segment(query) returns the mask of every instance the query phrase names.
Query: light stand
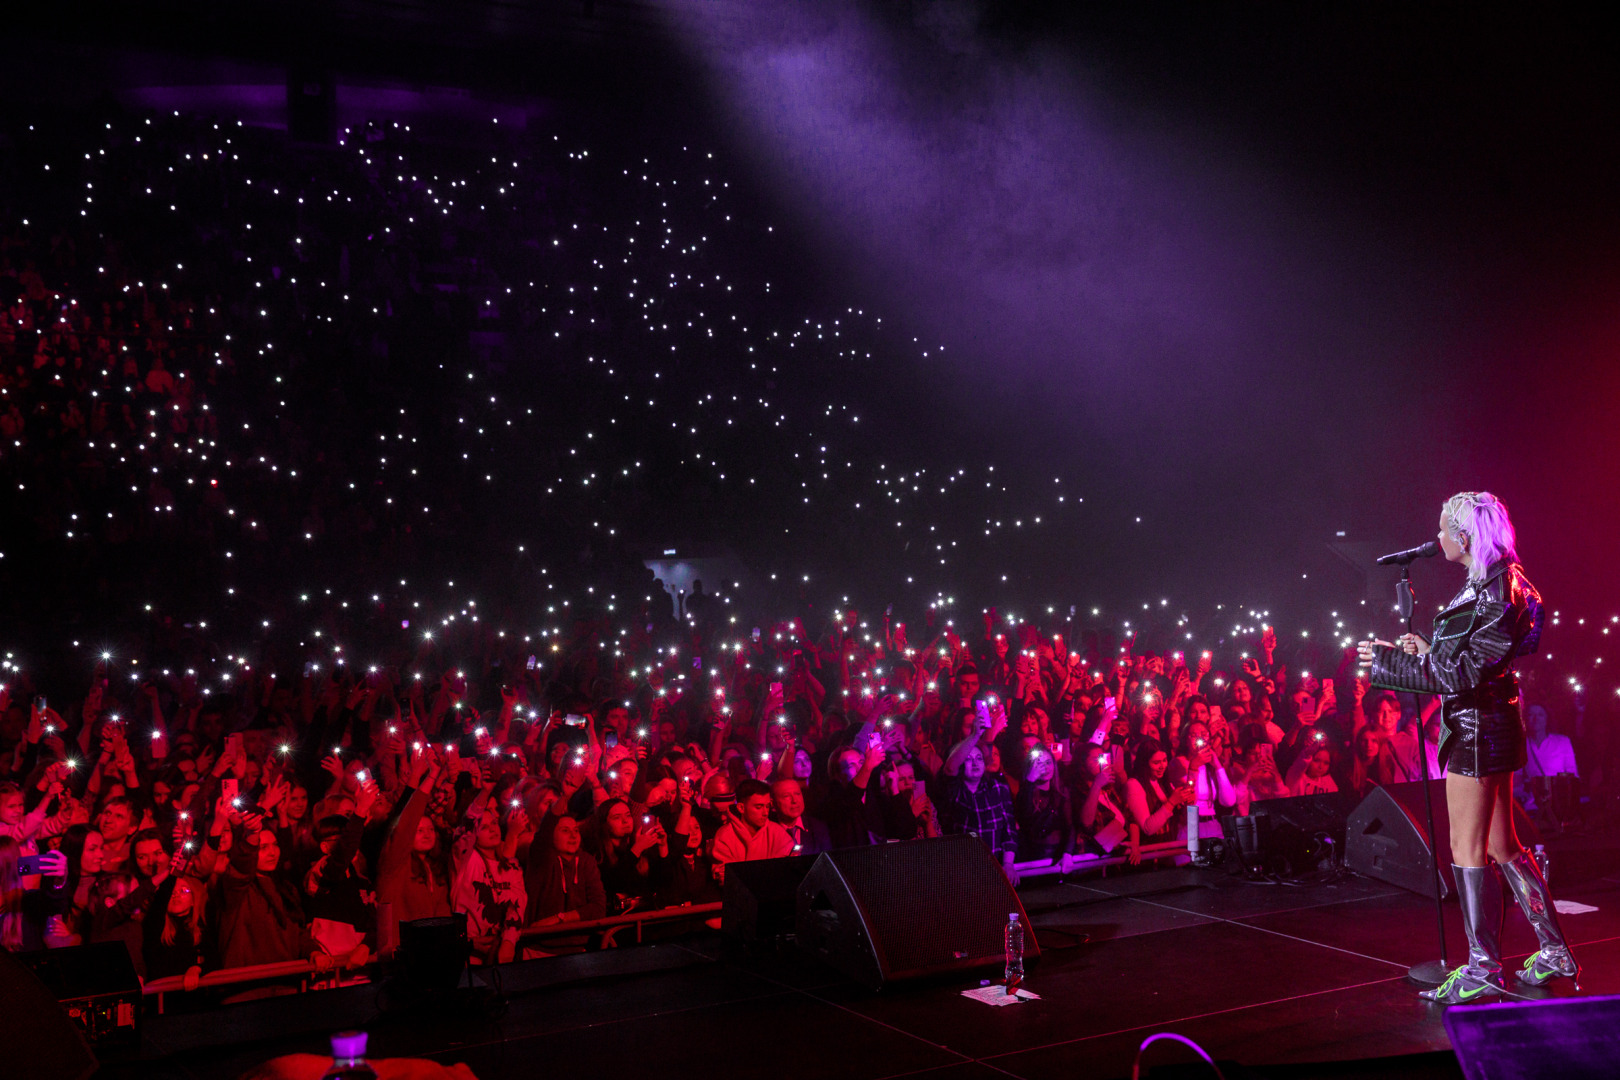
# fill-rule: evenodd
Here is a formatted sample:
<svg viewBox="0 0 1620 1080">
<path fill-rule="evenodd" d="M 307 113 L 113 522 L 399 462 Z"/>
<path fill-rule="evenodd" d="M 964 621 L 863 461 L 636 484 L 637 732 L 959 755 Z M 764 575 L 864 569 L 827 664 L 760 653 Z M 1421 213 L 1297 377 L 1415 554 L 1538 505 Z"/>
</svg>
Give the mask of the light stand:
<svg viewBox="0 0 1620 1080">
<path fill-rule="evenodd" d="M 1421 712 L 1417 719 L 1417 734 L 1420 769 L 1425 802 L 1430 855 L 1430 865 L 1435 894 L 1435 906 L 1440 956 L 1438 961 L 1425 961 L 1409 968 L 1408 979 L 1426 987 L 1440 986 L 1450 972 L 1446 941 L 1443 901 L 1445 891 L 1439 868 L 1432 792 L 1427 766 L 1426 736 Z M 1402 563 L 1402 576 L 1396 586 L 1398 608 L 1405 621 L 1406 633 L 1411 634 L 1414 605 L 1414 594 L 1408 563 Z"/>
</svg>

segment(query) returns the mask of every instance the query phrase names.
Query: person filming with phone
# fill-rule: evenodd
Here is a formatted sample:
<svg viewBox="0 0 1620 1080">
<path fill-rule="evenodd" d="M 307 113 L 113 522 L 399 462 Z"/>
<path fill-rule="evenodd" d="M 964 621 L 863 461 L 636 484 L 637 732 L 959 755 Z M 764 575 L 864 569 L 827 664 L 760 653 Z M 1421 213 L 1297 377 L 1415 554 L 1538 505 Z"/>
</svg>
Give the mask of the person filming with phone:
<svg viewBox="0 0 1620 1080">
<path fill-rule="evenodd" d="M 1018 881 L 1015 865 L 1018 836 L 1015 810 L 1010 789 L 1004 780 L 988 773 L 990 750 L 995 740 L 1008 725 L 1005 710 L 1001 702 L 975 701 L 974 729 L 948 752 L 944 767 L 945 779 L 940 804 L 944 821 L 941 826 L 946 833 L 968 833 L 978 836 L 1001 862 L 1010 882 L 1016 886 Z"/>
</svg>

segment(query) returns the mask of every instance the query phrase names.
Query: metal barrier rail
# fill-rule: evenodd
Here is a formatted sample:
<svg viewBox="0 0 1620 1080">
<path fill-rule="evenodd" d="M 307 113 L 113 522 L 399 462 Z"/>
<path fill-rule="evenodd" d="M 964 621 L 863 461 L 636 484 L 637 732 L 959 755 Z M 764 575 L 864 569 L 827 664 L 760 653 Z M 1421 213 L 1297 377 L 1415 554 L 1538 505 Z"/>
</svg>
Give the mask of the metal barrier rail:
<svg viewBox="0 0 1620 1080">
<path fill-rule="evenodd" d="M 1013 864 L 1021 880 L 1025 878 L 1057 874 L 1064 875 L 1080 873 L 1095 869 L 1105 869 L 1129 864 L 1129 856 L 1121 854 L 1106 856 L 1078 856 L 1066 855 L 1056 859 L 1049 859 Z M 1189 854 L 1186 841 L 1169 841 L 1161 843 L 1141 846 L 1139 862 L 1145 863 Z"/>
<path fill-rule="evenodd" d="M 163 1011 L 165 994 L 232 986 L 246 983 L 296 978 L 307 981 L 310 977 L 318 975 L 336 978 L 362 971 L 375 972 L 376 964 L 357 969 L 330 968 L 318 972 L 310 960 L 297 960 L 219 969 L 195 975 L 180 975 L 148 980 L 142 986 L 143 995 L 158 996 L 159 1012 Z M 534 941 L 586 933 L 603 932 L 603 947 L 614 947 L 617 932 L 629 926 L 635 926 L 637 944 L 642 940 L 642 928 L 649 924 L 710 917 L 719 913 L 723 905 L 714 903 L 657 909 L 594 920 L 529 927 L 520 932 L 520 941 Z"/>
<path fill-rule="evenodd" d="M 142 985 L 142 995 L 157 996 L 159 1013 L 164 1012 L 165 994 L 229 986 L 246 983 L 299 977 L 307 982 L 308 977 L 317 973 L 314 964 L 308 960 L 297 960 L 219 969 L 203 973 L 163 977 L 144 981 Z M 307 989 L 307 985 L 300 985 L 300 991 Z M 333 968 L 334 975 L 341 970 Z"/>
<path fill-rule="evenodd" d="M 309 977 L 316 975 L 342 977 L 344 969 L 332 968 L 319 972 L 308 959 L 220 969 L 196 975 L 171 976 L 145 981 L 142 994 L 158 996 L 159 1012 L 163 1011 L 164 994 L 299 977 L 306 982 L 299 990 L 306 990 Z M 602 947 L 615 947 L 617 933 L 627 927 L 635 927 L 637 944 L 641 943 L 643 927 L 652 924 L 711 917 L 722 912 L 721 902 L 649 910 L 593 920 L 526 927 L 520 933 L 519 942 L 530 942 L 602 932 Z M 1071 856 L 1014 864 L 1020 879 L 1058 874 L 1066 875 L 1127 865 L 1128 855 L 1105 856 Z M 1184 840 L 1142 846 L 1139 860 L 1144 863 L 1188 854 Z M 375 963 L 363 969 L 347 970 L 375 972 Z"/>
<path fill-rule="evenodd" d="M 675 921 L 695 917 L 708 917 L 719 913 L 723 905 L 718 902 L 663 908 L 594 920 L 560 923 L 528 927 L 520 932 L 519 942 L 542 940 L 554 937 L 564 937 L 604 930 L 603 946 L 607 947 L 615 943 L 614 934 L 627 926 L 635 926 L 637 944 L 642 941 L 642 928 L 650 923 Z"/>
</svg>

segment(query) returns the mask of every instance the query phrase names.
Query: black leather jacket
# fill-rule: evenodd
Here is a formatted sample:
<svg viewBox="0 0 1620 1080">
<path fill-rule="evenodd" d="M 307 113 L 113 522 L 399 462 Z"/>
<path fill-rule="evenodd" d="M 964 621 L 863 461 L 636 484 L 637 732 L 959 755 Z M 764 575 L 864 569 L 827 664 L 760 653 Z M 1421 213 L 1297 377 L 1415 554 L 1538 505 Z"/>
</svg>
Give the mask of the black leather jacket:
<svg viewBox="0 0 1620 1080">
<path fill-rule="evenodd" d="M 1370 673 L 1371 684 L 1385 689 L 1442 695 L 1443 704 L 1439 759 L 1444 763 L 1452 753 L 1463 752 L 1449 767 L 1465 775 L 1486 775 L 1519 767 L 1523 764 L 1523 735 L 1517 679 L 1510 667 L 1516 658 L 1536 653 L 1543 624 L 1542 598 L 1517 563 L 1502 560 L 1492 565 L 1481 582 L 1470 581 L 1436 617 L 1430 652 L 1412 656 L 1397 648 L 1377 647 Z"/>
</svg>

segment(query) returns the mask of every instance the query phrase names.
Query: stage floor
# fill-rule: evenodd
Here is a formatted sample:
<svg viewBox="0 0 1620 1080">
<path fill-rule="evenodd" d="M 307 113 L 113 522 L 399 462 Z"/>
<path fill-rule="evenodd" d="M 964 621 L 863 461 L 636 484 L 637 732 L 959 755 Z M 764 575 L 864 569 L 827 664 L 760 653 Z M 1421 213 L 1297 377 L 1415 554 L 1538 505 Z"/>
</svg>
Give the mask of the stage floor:
<svg viewBox="0 0 1620 1080">
<path fill-rule="evenodd" d="M 1296 1066 L 1448 1050 L 1439 1008 L 1421 1002 L 1404 976 L 1408 965 L 1435 957 L 1433 904 L 1395 888 L 1347 875 L 1335 882 L 1299 886 L 1243 883 L 1224 873 L 1187 868 L 1026 887 L 1020 892 L 1047 953 L 1025 981 L 1043 1000 L 995 1009 L 959 996 L 976 978 L 897 986 L 876 995 L 792 954 L 731 954 L 714 934 L 604 953 L 510 965 L 504 982 L 510 1005 L 499 1016 L 378 1015 L 376 988 L 360 987 L 156 1018 L 148 1024 L 143 1059 L 104 1066 L 105 1077 L 231 1078 L 268 1057 L 293 1051 L 324 1052 L 326 1033 L 346 1025 L 368 1028 L 374 1056 L 424 1056 L 468 1063 L 481 1080 L 548 1075 L 570 1077 L 656 1075 L 660 1077 L 878 1078 L 916 1075 L 948 1080 L 1009 1075 L 1037 1080 L 1127 1076 L 1139 1042 L 1154 1031 L 1171 1030 L 1194 1039 L 1218 1059 L 1234 1060 L 1273 1076 L 1314 1075 Z M 1563 917 L 1585 967 L 1585 993 L 1620 994 L 1620 871 L 1607 850 L 1554 858 L 1555 893 L 1598 910 Z M 1504 941 L 1513 970 L 1535 943 L 1521 916 L 1511 908 Z M 1415 1075 L 1461 1075 L 1448 1055 L 1411 1061 Z M 1162 1042 L 1148 1052 L 1153 1065 L 1193 1060 L 1186 1048 Z M 1453 963 L 1464 949 L 1455 903 L 1447 908 Z M 1361 1075 L 1363 1070 L 1340 1068 L 1332 1076 Z M 1077 946 L 1065 932 L 1091 938 Z"/>
</svg>

